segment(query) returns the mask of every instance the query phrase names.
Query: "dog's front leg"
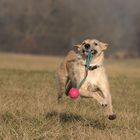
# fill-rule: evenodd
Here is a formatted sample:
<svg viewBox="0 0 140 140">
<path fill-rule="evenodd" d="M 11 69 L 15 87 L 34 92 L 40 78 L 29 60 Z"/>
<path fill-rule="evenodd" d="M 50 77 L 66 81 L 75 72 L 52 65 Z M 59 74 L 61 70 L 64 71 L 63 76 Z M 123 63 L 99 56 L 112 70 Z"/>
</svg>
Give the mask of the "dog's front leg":
<svg viewBox="0 0 140 140">
<path fill-rule="evenodd" d="M 80 90 L 80 95 L 84 97 L 90 97 L 96 99 L 94 100 L 98 100 L 96 101 L 102 105 L 102 106 L 106 106 L 107 104 L 104 99 L 104 98 L 99 95 L 97 91 L 93 92 L 86 90 L 82 88 Z"/>
<path fill-rule="evenodd" d="M 112 100 L 109 87 L 108 81 L 107 81 L 103 83 L 102 83 L 99 88 L 100 88 L 100 89 L 103 94 L 105 100 L 107 104 L 106 108 L 105 106 L 105 111 L 108 116 L 108 117 L 110 120 L 114 120 L 116 117 L 117 116 L 113 113 Z"/>
</svg>

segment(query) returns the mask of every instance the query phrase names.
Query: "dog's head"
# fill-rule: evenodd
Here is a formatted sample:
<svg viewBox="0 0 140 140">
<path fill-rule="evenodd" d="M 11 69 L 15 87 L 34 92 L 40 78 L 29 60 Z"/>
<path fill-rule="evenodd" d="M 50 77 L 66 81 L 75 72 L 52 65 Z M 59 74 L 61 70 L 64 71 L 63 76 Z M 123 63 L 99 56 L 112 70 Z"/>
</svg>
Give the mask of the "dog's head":
<svg viewBox="0 0 140 140">
<path fill-rule="evenodd" d="M 83 41 L 82 44 L 76 45 L 74 45 L 74 50 L 82 56 L 85 57 L 89 56 L 88 55 L 88 53 L 89 49 L 90 49 L 94 58 L 100 56 L 104 51 L 105 50 L 106 50 L 109 45 L 106 43 L 101 42 L 95 39 L 87 39 Z"/>
</svg>

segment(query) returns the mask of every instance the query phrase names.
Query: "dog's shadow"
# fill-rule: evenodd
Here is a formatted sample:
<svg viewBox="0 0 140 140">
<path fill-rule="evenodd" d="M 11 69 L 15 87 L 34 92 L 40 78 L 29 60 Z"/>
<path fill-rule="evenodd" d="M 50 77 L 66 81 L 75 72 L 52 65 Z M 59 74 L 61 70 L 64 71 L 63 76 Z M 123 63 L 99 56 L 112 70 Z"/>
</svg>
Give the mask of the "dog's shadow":
<svg viewBox="0 0 140 140">
<path fill-rule="evenodd" d="M 55 111 L 47 113 L 46 118 L 47 120 L 48 118 L 51 119 L 54 117 L 57 118 L 55 117 L 59 117 L 60 122 L 63 123 L 78 122 L 80 122 L 83 126 L 92 127 L 97 129 L 104 130 L 106 128 L 105 123 L 102 122 L 102 124 L 99 120 L 95 120 L 87 118 L 83 118 L 82 116 L 71 113 L 64 113 L 66 112 L 59 113 Z"/>
</svg>

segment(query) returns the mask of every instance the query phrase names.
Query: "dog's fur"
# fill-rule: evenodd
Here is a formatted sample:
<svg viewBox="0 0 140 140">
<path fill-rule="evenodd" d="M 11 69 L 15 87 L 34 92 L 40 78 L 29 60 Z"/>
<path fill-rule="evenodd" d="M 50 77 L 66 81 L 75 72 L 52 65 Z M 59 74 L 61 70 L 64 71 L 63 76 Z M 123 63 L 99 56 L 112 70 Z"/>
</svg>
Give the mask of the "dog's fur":
<svg viewBox="0 0 140 140">
<path fill-rule="evenodd" d="M 109 87 L 109 85 L 107 77 L 103 63 L 104 59 L 104 51 L 108 48 L 108 44 L 99 41 L 94 39 L 86 39 L 82 44 L 76 45 L 74 46 L 74 50 L 69 52 L 68 54 L 64 60 L 61 64 L 57 72 L 57 76 L 58 84 L 57 83 L 58 89 L 58 99 L 59 101 L 64 93 L 68 94 L 69 89 L 72 87 L 77 87 L 82 79 L 83 79 L 85 72 L 85 65 L 88 54 L 88 49 L 90 48 L 93 57 L 90 66 L 98 66 L 96 69 L 88 71 L 88 75 L 85 81 L 79 90 L 80 92 L 80 96 L 88 97 L 92 97 L 98 101 L 105 109 L 109 119 L 112 120 L 116 118 L 116 115 L 113 113 L 112 108 L 112 101 L 110 92 Z M 99 93 L 99 92 L 103 94 L 103 98 Z"/>
</svg>

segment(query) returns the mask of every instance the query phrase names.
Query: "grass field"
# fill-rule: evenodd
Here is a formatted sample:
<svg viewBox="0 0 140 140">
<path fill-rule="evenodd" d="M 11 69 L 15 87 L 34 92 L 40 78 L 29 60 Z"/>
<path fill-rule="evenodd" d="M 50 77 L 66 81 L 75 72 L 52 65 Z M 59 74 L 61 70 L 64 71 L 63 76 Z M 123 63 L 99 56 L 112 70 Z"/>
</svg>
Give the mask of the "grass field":
<svg viewBox="0 0 140 140">
<path fill-rule="evenodd" d="M 64 97 L 62 103 L 58 105 L 56 100 L 55 79 L 54 73 L 62 59 L 58 57 L 44 56 L 18 55 L 12 54 L 0 54 L 0 140 L 139 140 L 140 138 L 140 59 L 120 60 L 106 60 L 105 63 L 109 77 L 113 101 L 114 110 L 117 115 L 117 119 L 113 121 L 109 121 L 105 115 L 104 115 L 102 107 L 93 99 L 82 99 L 72 100 L 68 97 Z"/>
</svg>

